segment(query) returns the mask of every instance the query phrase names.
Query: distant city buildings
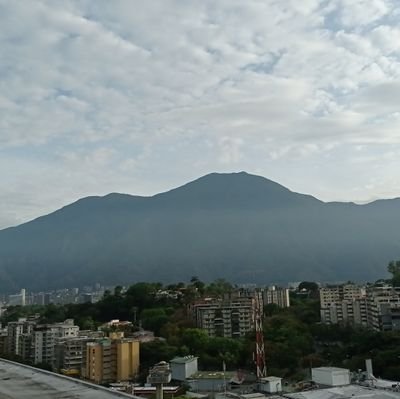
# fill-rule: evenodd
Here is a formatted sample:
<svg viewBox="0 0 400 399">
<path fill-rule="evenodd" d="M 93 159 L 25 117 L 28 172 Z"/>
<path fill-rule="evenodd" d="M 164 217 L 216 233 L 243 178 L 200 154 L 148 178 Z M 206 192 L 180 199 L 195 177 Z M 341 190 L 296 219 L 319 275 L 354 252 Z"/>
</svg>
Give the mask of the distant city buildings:
<svg viewBox="0 0 400 399">
<path fill-rule="evenodd" d="M 26 304 L 26 290 L 22 288 L 19 294 L 9 295 L 8 300 L 8 305 L 15 306 L 19 305 L 20 306 L 25 306 Z"/>
<path fill-rule="evenodd" d="M 113 291 L 114 287 L 104 287 L 97 283 L 93 287 L 87 286 L 81 289 L 77 288 L 64 288 L 47 292 L 32 292 L 28 293 L 25 289 L 21 289 L 19 293 L 8 295 L 1 295 L 0 299 L 4 306 L 15 306 L 38 305 L 47 305 L 51 303 L 61 305 L 73 303 L 94 303 L 100 300 L 103 296 L 105 291 L 108 290 Z"/>
</svg>

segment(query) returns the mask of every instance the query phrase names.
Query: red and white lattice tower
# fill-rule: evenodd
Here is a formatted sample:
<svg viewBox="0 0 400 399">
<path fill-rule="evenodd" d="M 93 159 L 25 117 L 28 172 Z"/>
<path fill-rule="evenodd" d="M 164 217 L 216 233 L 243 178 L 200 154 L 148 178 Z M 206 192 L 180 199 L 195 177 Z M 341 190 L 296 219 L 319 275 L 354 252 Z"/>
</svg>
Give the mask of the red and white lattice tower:
<svg viewBox="0 0 400 399">
<path fill-rule="evenodd" d="M 262 293 L 256 290 L 255 293 L 254 307 L 255 327 L 256 340 L 255 347 L 255 356 L 256 370 L 256 374 L 258 378 L 262 378 L 267 376 L 267 372 L 265 358 L 265 353 L 263 332 L 262 315 L 263 317 L 262 301 L 261 297 Z"/>
</svg>

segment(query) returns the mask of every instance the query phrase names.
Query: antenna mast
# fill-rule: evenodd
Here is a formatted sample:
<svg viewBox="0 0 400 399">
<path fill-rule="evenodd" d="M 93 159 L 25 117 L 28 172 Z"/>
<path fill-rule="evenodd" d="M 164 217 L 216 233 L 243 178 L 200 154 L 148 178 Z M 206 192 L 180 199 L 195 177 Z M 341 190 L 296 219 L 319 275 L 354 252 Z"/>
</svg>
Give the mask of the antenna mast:
<svg viewBox="0 0 400 399">
<path fill-rule="evenodd" d="M 255 290 L 254 306 L 255 328 L 256 339 L 255 348 L 255 352 L 256 374 L 258 379 L 262 378 L 267 376 L 267 372 L 265 358 L 265 353 L 263 331 L 262 319 L 263 314 L 262 303 L 262 297 L 261 299 L 262 291 Z"/>
</svg>

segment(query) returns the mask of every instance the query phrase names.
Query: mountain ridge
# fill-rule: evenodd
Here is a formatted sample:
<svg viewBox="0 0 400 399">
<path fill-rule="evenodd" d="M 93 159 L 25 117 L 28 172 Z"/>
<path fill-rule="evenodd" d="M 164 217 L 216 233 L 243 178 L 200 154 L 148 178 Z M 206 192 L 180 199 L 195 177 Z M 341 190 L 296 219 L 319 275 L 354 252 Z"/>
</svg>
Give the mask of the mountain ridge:
<svg viewBox="0 0 400 399">
<path fill-rule="evenodd" d="M 363 204 L 332 202 L 324 202 L 310 195 L 296 193 L 269 179 L 240 172 L 228 174 L 215 173 L 203 176 L 182 186 L 148 197 L 117 193 L 82 198 L 55 211 L 18 226 L 0 230 L 0 290 L 11 291 L 22 287 L 39 290 L 65 286 L 80 286 L 97 282 L 120 283 L 145 280 L 179 281 L 196 275 L 206 280 L 222 277 L 237 282 L 269 282 L 301 280 L 361 280 L 385 277 L 387 261 L 400 257 L 400 236 L 396 230 L 400 219 L 400 202 L 399 198 Z"/>
</svg>

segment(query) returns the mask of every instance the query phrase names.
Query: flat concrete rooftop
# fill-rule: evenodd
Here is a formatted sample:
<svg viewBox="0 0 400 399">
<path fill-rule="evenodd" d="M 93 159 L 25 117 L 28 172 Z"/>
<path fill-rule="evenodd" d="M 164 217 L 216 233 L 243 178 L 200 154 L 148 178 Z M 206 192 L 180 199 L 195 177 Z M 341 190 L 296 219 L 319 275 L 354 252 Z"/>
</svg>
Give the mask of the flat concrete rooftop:
<svg viewBox="0 0 400 399">
<path fill-rule="evenodd" d="M 400 399 L 400 393 L 385 390 L 369 388 L 357 385 L 347 385 L 347 386 L 324 388 L 326 389 L 319 389 L 308 391 L 289 394 L 284 394 L 284 397 L 291 399 L 364 399 Z"/>
<path fill-rule="evenodd" d="M 134 396 L 116 392 L 91 384 L 53 373 L 43 371 L 27 366 L 1 359 L 0 360 L 0 398 L 3 399 L 99 399 L 135 398 Z"/>
</svg>

